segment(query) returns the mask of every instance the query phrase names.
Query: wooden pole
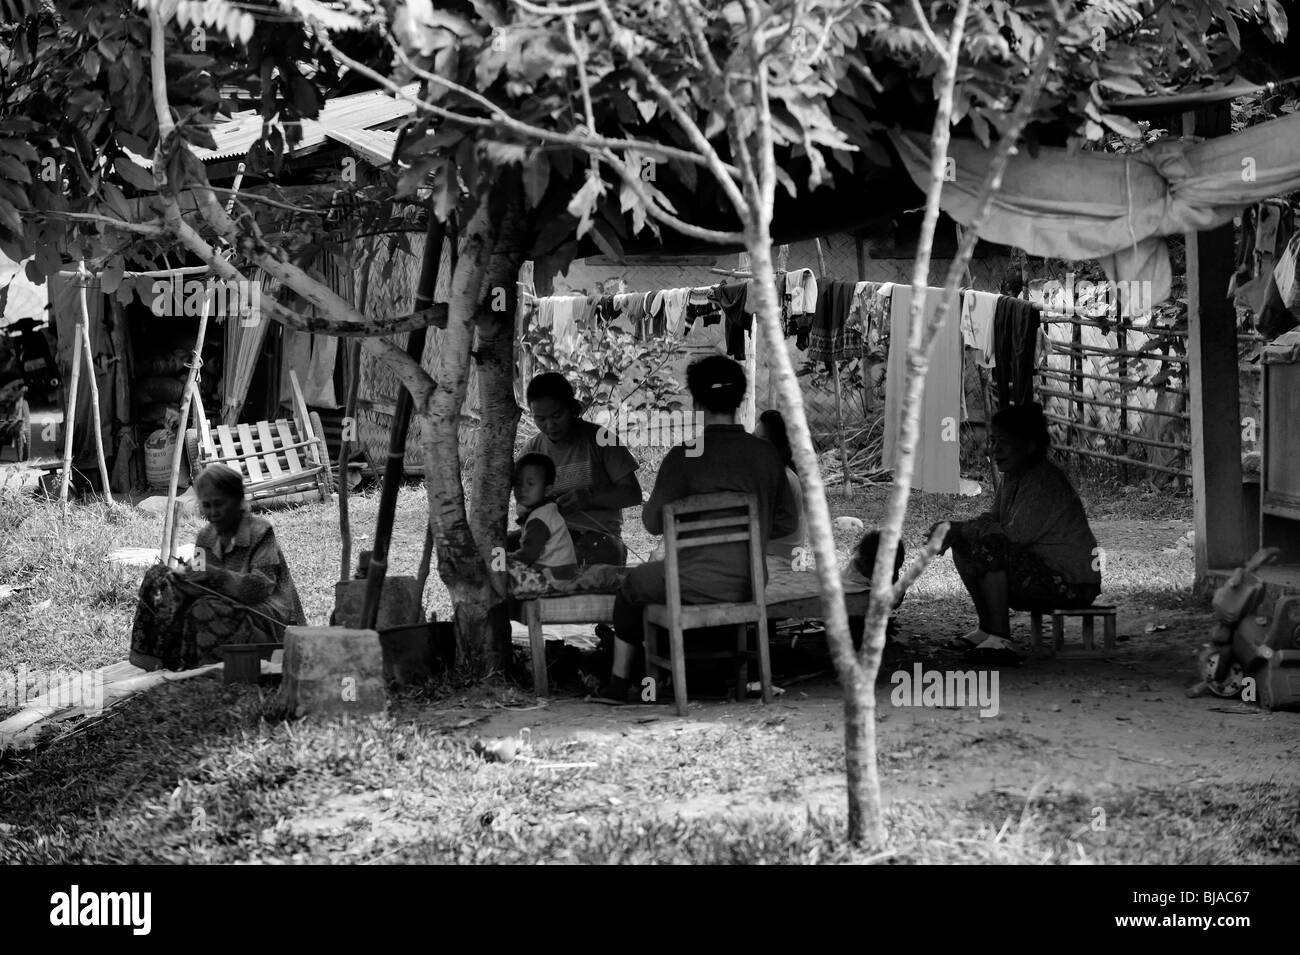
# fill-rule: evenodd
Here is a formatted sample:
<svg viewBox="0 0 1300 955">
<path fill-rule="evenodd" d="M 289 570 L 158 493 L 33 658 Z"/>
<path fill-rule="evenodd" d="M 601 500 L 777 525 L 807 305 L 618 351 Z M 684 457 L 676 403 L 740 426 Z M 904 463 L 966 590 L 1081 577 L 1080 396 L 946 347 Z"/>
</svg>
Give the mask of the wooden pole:
<svg viewBox="0 0 1300 955">
<path fill-rule="evenodd" d="M 818 260 L 819 270 L 818 279 L 826 277 L 827 273 L 826 261 L 819 237 L 815 240 L 815 247 Z"/>
<path fill-rule="evenodd" d="M 171 468 L 167 505 L 164 514 L 164 525 L 161 546 L 163 562 L 169 567 L 175 567 L 173 544 L 175 533 L 174 522 L 181 460 L 185 449 L 184 440 L 192 400 L 197 401 L 197 384 L 209 313 L 215 288 L 213 278 L 208 278 L 196 338 L 182 399 Z"/>
<path fill-rule="evenodd" d="M 1235 315 L 1231 301 L 1224 295 L 1233 269 L 1234 232 L 1231 223 L 1202 233 L 1186 232 L 1188 323 L 1187 369 L 1191 408 L 1192 485 L 1194 502 L 1194 549 L 1197 586 L 1203 583 L 1209 570 L 1234 567 L 1245 559 L 1242 520 L 1243 496 L 1241 463 L 1240 386 Z M 1207 137 L 1222 136 L 1230 132 L 1229 104 L 1225 101 L 1203 109 Z M 1183 136 L 1191 136 L 1194 130 L 1194 113 L 1183 114 Z"/>
<path fill-rule="evenodd" d="M 1118 394 L 1120 406 L 1118 432 L 1121 456 L 1128 456 L 1128 443 L 1126 439 L 1128 428 L 1127 390 L 1124 385 L 1118 385 Z M 1118 306 L 1117 335 L 1117 345 L 1120 352 L 1128 350 L 1127 318 L 1125 312 L 1125 303 L 1120 302 Z M 1127 358 L 1122 355 L 1118 358 L 1118 376 L 1122 379 L 1127 378 L 1128 370 Z M 1120 464 L 1121 480 L 1124 484 L 1128 484 L 1128 467 L 1124 464 Z"/>
<path fill-rule="evenodd" d="M 81 276 L 79 299 L 81 315 L 80 329 L 89 375 L 88 381 L 90 396 L 92 431 L 101 481 L 102 493 L 108 503 L 112 504 L 112 497 L 109 474 L 104 450 L 98 390 L 93 357 L 93 349 L 90 338 L 88 306 L 85 282 L 89 280 L 83 260 L 80 270 Z"/>
<path fill-rule="evenodd" d="M 769 404 L 775 408 L 780 408 L 779 392 L 776 383 L 776 364 L 769 355 L 767 363 L 768 375 L 767 391 Z M 789 244 L 782 244 L 778 247 L 776 269 L 778 273 L 788 272 Z M 777 290 L 779 302 L 785 302 L 785 287 L 779 279 Z M 783 339 L 770 347 L 785 348 L 785 340 Z M 756 319 L 755 328 L 759 324 Z"/>
<path fill-rule="evenodd" d="M 410 392 L 400 384 L 390 432 L 390 441 L 367 577 L 367 584 L 360 624 L 361 629 L 373 629 L 377 622 L 388 563 L 388 553 L 395 516 L 398 492 L 403 478 L 406 442 L 413 405 Z M 444 240 L 450 230 L 436 218 L 431 204 L 427 210 L 428 224 L 415 304 L 415 310 L 430 307 L 436 291 Z M 427 334 L 427 328 L 420 328 L 408 333 L 407 354 L 422 364 Z M 454 251 L 456 238 L 453 231 L 452 241 Z M 455 255 L 453 250 L 452 267 L 454 273 Z"/>
<path fill-rule="evenodd" d="M 846 490 L 851 488 L 849 465 L 849 459 L 845 437 L 845 430 L 843 414 L 841 377 L 839 364 L 839 360 L 832 360 L 835 405 L 838 434 L 837 434 L 843 471 L 843 482 Z"/>
<path fill-rule="evenodd" d="M 73 437 L 75 428 L 76 410 L 80 374 L 81 354 L 83 346 L 82 336 L 78 330 L 73 338 L 73 347 L 72 368 L 68 391 L 67 406 L 64 425 L 65 433 L 63 463 L 63 471 L 60 494 L 63 516 L 65 521 L 68 513 L 68 494 L 71 470 Z"/>
<path fill-rule="evenodd" d="M 348 344 L 348 388 L 345 404 L 344 424 L 337 472 L 339 476 L 339 506 L 341 549 L 341 568 L 339 581 L 350 580 L 352 540 L 350 524 L 350 511 L 349 464 L 352 446 L 351 435 L 359 429 L 356 419 L 356 409 L 359 392 L 361 345 L 359 341 Z M 356 308 L 364 315 L 367 307 L 370 278 L 371 256 L 366 256 L 361 268 L 361 277 L 355 303 Z"/>
</svg>

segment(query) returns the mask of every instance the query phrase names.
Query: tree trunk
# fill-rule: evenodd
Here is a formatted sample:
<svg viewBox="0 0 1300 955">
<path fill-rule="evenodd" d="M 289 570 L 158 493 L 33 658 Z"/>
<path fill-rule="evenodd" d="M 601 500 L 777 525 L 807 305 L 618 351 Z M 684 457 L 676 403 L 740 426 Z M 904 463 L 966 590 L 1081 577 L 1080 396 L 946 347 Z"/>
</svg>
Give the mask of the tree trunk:
<svg viewBox="0 0 1300 955">
<path fill-rule="evenodd" d="M 518 175 L 504 177 L 500 183 L 501 209 L 492 215 L 501 225 L 485 276 L 486 297 L 478 312 L 476 355 L 480 404 L 480 419 L 470 487 L 470 524 L 483 563 L 490 569 L 501 565 L 492 560 L 497 548 L 504 548 L 508 523 L 515 436 L 520 410 L 514 396 L 514 328 L 518 299 L 518 280 L 526 243 L 522 188 Z M 506 611 L 507 575 L 502 571 L 490 572 L 489 624 L 485 649 L 487 662 L 493 669 L 504 669 L 510 659 L 510 625 Z"/>
<path fill-rule="evenodd" d="M 415 405 L 421 421 L 430 524 L 434 532 L 440 576 L 448 590 L 454 608 L 458 660 L 473 673 L 483 672 L 486 661 L 486 649 L 491 643 L 491 609 L 495 601 L 487 569 L 467 517 L 459 450 L 459 422 L 467 390 L 470 354 L 493 237 L 490 215 L 486 203 L 480 205 L 461 237 L 459 254 L 454 273 L 447 329 L 441 334 L 435 374 L 436 387 L 425 406 Z"/>
<path fill-rule="evenodd" d="M 878 849 L 885 842 L 879 782 L 875 763 L 874 714 L 875 708 L 874 685 L 862 671 L 853 654 L 828 503 L 804 409 L 801 390 L 786 349 L 773 348 L 769 357 L 776 364 L 778 392 L 787 418 L 789 435 L 804 493 L 805 506 L 831 654 L 845 693 L 849 837 L 856 844 Z M 783 342 L 768 230 L 747 239 L 753 280 L 750 303 L 762 325 L 765 340 Z"/>
</svg>

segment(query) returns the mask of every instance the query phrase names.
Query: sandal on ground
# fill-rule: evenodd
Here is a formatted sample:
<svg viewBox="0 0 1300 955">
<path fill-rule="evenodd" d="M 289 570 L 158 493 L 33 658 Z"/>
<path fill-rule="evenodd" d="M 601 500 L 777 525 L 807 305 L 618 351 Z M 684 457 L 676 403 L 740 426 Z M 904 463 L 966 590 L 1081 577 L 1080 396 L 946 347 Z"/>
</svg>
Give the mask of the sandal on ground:
<svg viewBox="0 0 1300 955">
<path fill-rule="evenodd" d="M 973 651 L 978 645 L 975 641 L 963 636 L 952 639 L 945 644 L 946 649 L 962 652 L 966 652 Z"/>
<path fill-rule="evenodd" d="M 966 654 L 966 658 L 972 662 L 996 665 L 1018 665 L 1022 658 L 1007 638 L 992 635 Z"/>
</svg>

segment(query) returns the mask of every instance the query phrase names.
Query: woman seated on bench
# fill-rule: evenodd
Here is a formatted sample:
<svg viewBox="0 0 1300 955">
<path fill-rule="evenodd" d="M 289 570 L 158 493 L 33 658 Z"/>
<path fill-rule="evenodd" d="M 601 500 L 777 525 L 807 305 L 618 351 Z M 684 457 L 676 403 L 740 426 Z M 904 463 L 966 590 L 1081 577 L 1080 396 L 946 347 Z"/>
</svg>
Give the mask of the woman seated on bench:
<svg viewBox="0 0 1300 955">
<path fill-rule="evenodd" d="M 1063 472 L 1046 459 L 1051 443 L 1040 404 L 1007 407 L 992 416 L 990 442 L 995 463 L 1004 476 L 991 510 L 968 522 L 953 522 L 942 549 L 952 548 L 956 568 L 975 605 L 980 626 L 949 644 L 949 648 L 967 650 L 974 658 L 994 662 L 1017 662 L 1019 658 L 1009 640 L 1011 610 L 1082 608 L 1091 605 L 1101 591 L 1097 544 L 1079 497 Z"/>
<path fill-rule="evenodd" d="M 289 569 L 269 521 L 245 511 L 243 475 L 225 465 L 211 464 L 196 477 L 194 485 L 206 524 L 197 535 L 193 561 L 174 570 L 160 564 L 148 569 L 141 587 L 132 634 L 130 662 L 147 670 L 183 670 L 222 661 L 217 648 L 234 644 L 281 642 L 285 625 L 305 625 L 306 621 Z"/>
<path fill-rule="evenodd" d="M 651 534 L 664 533 L 663 507 L 690 496 L 723 492 L 751 493 L 757 497 L 761 553 L 765 553 L 771 538 L 791 533 L 798 527 L 798 515 L 780 454 L 770 443 L 747 433 L 734 419 L 746 391 L 745 373 L 737 363 L 722 355 L 710 355 L 691 364 L 686 377 L 696 410 L 704 413 L 704 429 L 697 456 L 688 456 L 681 445 L 670 450 L 659 470 L 653 490 L 642 511 L 642 523 Z M 667 601 L 664 561 L 652 561 L 632 567 L 616 599 L 613 612 L 616 637 L 611 680 L 596 697 L 602 702 L 627 703 L 628 681 L 637 648 L 643 641 L 642 608 Z M 748 546 L 740 543 L 685 549 L 678 558 L 682 603 L 695 604 L 748 601 L 752 599 Z"/>
</svg>

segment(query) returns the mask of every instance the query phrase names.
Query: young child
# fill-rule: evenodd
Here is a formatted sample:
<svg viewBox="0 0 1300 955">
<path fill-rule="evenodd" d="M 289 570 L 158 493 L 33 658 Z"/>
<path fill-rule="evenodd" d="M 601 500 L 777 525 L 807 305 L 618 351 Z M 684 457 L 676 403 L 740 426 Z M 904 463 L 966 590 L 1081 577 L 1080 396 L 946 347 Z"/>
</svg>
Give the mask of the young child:
<svg viewBox="0 0 1300 955">
<path fill-rule="evenodd" d="M 577 558 L 572 538 L 555 502 L 550 497 L 556 477 L 556 466 L 550 457 L 538 452 L 522 455 L 514 464 L 514 492 L 516 500 L 518 522 L 522 529 L 516 542 L 512 533 L 510 542 L 514 547 L 506 556 L 512 568 L 522 565 L 540 570 L 558 580 L 572 579 L 577 571 Z"/>
<path fill-rule="evenodd" d="M 852 570 L 866 580 L 871 579 L 879 548 L 880 533 L 877 529 L 866 533 L 857 545 L 852 562 Z M 865 618 L 860 616 L 852 616 L 848 619 L 855 652 L 860 650 L 863 638 Z M 892 582 L 898 581 L 905 559 L 905 547 L 900 539 L 896 551 Z M 891 614 L 886 630 L 886 646 L 893 642 L 898 629 L 896 621 Z M 892 609 L 896 610 L 903 600 L 901 596 Z"/>
</svg>

